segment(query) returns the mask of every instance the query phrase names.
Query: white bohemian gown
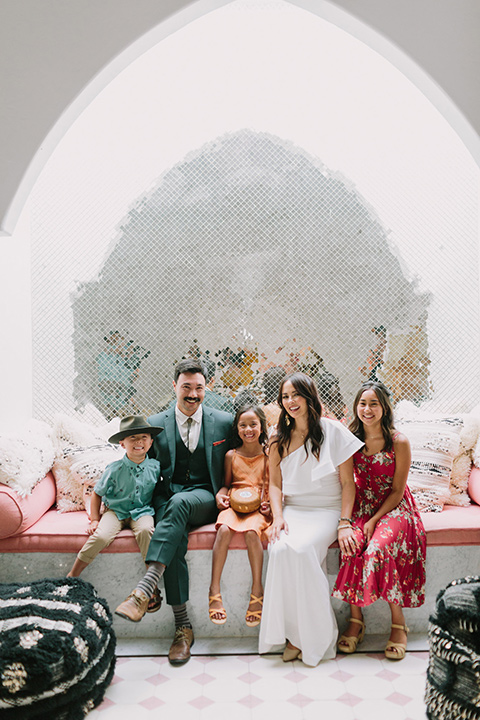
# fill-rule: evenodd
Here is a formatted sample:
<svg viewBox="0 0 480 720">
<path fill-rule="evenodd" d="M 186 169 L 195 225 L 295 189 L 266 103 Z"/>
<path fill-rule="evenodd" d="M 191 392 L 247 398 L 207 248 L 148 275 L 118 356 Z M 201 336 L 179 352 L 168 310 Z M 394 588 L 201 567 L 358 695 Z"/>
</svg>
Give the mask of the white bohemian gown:
<svg viewBox="0 0 480 720">
<path fill-rule="evenodd" d="M 284 518 L 288 526 L 288 534 L 283 531 L 279 540 L 269 544 L 269 555 L 259 642 L 259 653 L 268 653 L 288 640 L 302 651 L 302 659 L 305 664 L 315 666 L 320 660 L 332 658 L 336 655 L 337 625 L 330 599 L 330 591 L 326 571 L 326 556 L 329 545 L 336 539 L 341 507 L 341 489 L 338 466 L 354 454 L 364 444 L 339 422 L 322 418 L 321 422 L 325 435 L 318 460 L 312 455 L 310 443 L 307 457 L 304 445 L 283 458 L 280 464 L 284 499 Z"/>
</svg>

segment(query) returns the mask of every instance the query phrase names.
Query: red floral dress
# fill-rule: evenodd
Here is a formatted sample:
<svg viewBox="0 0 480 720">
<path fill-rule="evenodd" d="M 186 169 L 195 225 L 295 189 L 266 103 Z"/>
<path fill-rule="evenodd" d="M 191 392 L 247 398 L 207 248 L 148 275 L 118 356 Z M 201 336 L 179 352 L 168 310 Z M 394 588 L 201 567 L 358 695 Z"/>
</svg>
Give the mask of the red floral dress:
<svg viewBox="0 0 480 720">
<path fill-rule="evenodd" d="M 353 455 L 356 490 L 356 497 L 352 518 L 354 531 L 360 546 L 354 556 L 341 556 L 340 570 L 333 590 L 332 595 L 349 603 L 363 607 L 371 604 L 380 598 L 404 607 L 416 607 L 424 604 L 426 535 L 420 515 L 408 486 L 399 505 L 381 518 L 376 525 L 372 538 L 367 546 L 363 533 L 363 527 L 385 500 L 391 490 L 395 466 L 395 455 L 393 449 L 368 456 L 361 450 Z"/>
</svg>

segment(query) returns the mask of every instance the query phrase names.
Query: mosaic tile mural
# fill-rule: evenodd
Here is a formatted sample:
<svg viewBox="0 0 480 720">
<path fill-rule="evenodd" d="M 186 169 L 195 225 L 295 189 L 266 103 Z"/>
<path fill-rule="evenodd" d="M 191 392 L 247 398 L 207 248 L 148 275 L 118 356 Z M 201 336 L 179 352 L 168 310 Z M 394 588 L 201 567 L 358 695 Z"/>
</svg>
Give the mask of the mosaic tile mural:
<svg viewBox="0 0 480 720">
<path fill-rule="evenodd" d="M 74 393 L 77 406 L 92 402 L 106 417 L 136 412 L 152 412 L 170 402 L 173 364 L 187 354 L 202 357 L 214 363 L 215 391 L 231 399 L 247 389 L 263 400 L 262 377 L 271 366 L 304 370 L 316 376 L 326 405 L 334 415 L 342 418 L 361 379 L 381 376 L 391 384 L 396 397 L 418 402 L 430 397 L 427 322 L 429 298 L 405 277 L 378 218 L 349 183 L 297 148 L 265 134 L 243 131 L 222 137 L 174 167 L 129 212 L 96 280 L 80 285 L 72 300 L 74 323 L 75 380 Z"/>
<path fill-rule="evenodd" d="M 449 337 L 466 337 L 461 326 L 446 323 L 441 309 L 451 304 L 451 298 L 432 294 L 418 280 L 434 247 L 418 240 L 416 273 L 409 272 L 378 215 L 347 178 L 330 170 L 301 148 L 269 134 L 243 130 L 219 138 L 187 156 L 158 179 L 134 204 L 118 226 L 106 252 L 95 237 L 81 236 L 86 209 L 74 220 L 49 198 L 48 188 L 39 193 L 33 215 L 34 401 L 35 416 L 48 419 L 56 412 L 93 408 L 98 418 L 157 411 L 172 402 L 172 367 L 184 356 L 202 357 L 209 367 L 211 388 L 222 405 L 252 394 L 261 402 L 272 401 L 281 373 L 301 369 L 316 378 L 324 404 L 331 417 L 348 417 L 353 396 L 362 380 L 379 377 L 391 388 L 396 402 L 404 398 L 419 404 L 439 399 L 438 387 L 442 384 L 442 409 L 467 410 L 479 401 L 467 383 L 453 387 L 449 379 L 458 372 L 475 375 L 473 349 L 478 343 L 478 323 L 469 326 L 470 357 Z M 479 292 L 476 254 L 458 244 L 458 253 L 471 254 L 472 263 L 457 269 L 465 273 L 453 300 L 459 319 Z M 64 254 L 50 244 L 47 219 L 77 239 Z M 76 264 L 91 260 L 90 279 L 71 282 Z"/>
</svg>

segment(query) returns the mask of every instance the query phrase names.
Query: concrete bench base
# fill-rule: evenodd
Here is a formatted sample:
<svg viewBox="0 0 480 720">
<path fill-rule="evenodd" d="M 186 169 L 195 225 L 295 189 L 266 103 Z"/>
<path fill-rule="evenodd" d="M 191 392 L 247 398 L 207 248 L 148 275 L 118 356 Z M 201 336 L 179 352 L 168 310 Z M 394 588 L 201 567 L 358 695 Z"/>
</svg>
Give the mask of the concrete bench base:
<svg viewBox="0 0 480 720">
<path fill-rule="evenodd" d="M 209 638 L 234 637 L 256 637 L 259 628 L 248 628 L 244 621 L 250 590 L 251 576 L 246 551 L 230 550 L 223 575 L 223 597 L 228 616 L 225 626 L 215 626 L 208 619 L 208 591 L 211 567 L 211 550 L 195 550 L 187 554 L 190 573 L 190 593 L 189 612 L 197 636 Z M 425 604 L 420 608 L 404 610 L 407 623 L 413 633 L 427 633 L 429 614 L 433 611 L 437 593 L 453 579 L 470 575 L 480 574 L 480 554 L 477 546 L 429 546 L 427 554 L 427 595 Z M 101 596 L 105 598 L 112 610 L 124 599 L 144 572 L 144 565 L 138 553 L 101 553 L 81 576 L 93 584 Z M 3 553 L 0 565 L 0 582 L 26 582 L 49 577 L 60 577 L 66 575 L 76 555 L 65 553 Z M 169 607 L 165 605 L 159 612 L 145 617 L 140 623 L 136 624 L 115 617 L 114 625 L 118 638 L 171 638 L 173 631 L 173 615 Z M 365 609 L 368 634 L 385 634 L 389 632 L 390 616 L 387 603 L 380 601 Z M 338 569 L 338 549 L 329 549 L 327 567 L 332 586 Z M 349 611 L 347 604 L 334 599 L 333 603 L 340 628 L 344 628 Z M 265 552 L 265 567 L 268 560 L 267 552 Z"/>
</svg>

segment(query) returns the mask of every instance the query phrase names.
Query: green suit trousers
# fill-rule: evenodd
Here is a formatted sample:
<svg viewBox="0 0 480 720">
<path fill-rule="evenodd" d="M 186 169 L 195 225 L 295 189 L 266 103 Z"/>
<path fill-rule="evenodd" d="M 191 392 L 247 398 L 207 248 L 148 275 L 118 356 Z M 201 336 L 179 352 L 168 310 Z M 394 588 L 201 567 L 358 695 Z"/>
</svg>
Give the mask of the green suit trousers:
<svg viewBox="0 0 480 720">
<path fill-rule="evenodd" d="M 156 527 L 150 542 L 146 562 L 158 562 L 164 564 L 166 568 L 163 576 L 167 603 L 171 605 L 181 605 L 189 599 L 189 586 L 188 569 L 185 555 L 187 551 L 189 530 L 195 526 L 211 523 L 215 521 L 218 513 L 213 492 L 193 486 L 189 486 L 177 492 L 158 507 L 155 517 Z"/>
</svg>

